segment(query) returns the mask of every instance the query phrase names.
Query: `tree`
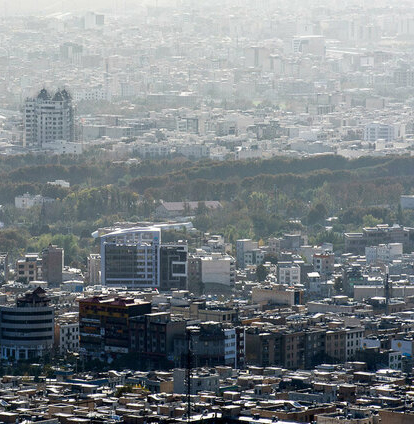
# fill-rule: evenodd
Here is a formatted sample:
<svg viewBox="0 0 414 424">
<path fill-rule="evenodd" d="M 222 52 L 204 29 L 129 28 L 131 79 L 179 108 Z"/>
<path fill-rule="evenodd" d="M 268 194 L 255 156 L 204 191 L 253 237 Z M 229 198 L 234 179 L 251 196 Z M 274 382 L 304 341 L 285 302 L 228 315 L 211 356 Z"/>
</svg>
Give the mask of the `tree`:
<svg viewBox="0 0 414 424">
<path fill-rule="evenodd" d="M 311 208 L 309 212 L 307 217 L 307 221 L 309 225 L 312 225 L 323 222 L 327 215 L 327 210 L 324 204 L 320 203 L 318 203 L 313 207 Z"/>
<path fill-rule="evenodd" d="M 265 266 L 261 264 L 257 266 L 256 271 L 256 277 L 259 282 L 264 282 L 268 274 L 268 272 Z"/>
<path fill-rule="evenodd" d="M 276 254 L 272 252 L 268 253 L 264 256 L 264 262 L 270 262 L 271 264 L 276 265 L 278 263 L 278 259 Z"/>
<path fill-rule="evenodd" d="M 363 226 L 366 227 L 374 227 L 383 222 L 382 219 L 375 218 L 373 215 L 369 214 L 364 216 L 363 217 Z"/>
</svg>

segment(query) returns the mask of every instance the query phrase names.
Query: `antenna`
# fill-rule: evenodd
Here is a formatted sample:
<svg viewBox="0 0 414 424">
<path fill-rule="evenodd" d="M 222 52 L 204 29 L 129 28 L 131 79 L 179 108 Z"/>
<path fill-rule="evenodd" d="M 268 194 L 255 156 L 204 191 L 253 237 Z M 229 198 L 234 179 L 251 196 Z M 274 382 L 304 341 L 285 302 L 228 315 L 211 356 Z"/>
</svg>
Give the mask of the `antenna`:
<svg viewBox="0 0 414 424">
<path fill-rule="evenodd" d="M 390 299 L 390 292 L 389 273 L 389 268 L 387 265 L 385 268 L 384 291 L 386 303 L 386 312 L 388 312 L 388 307 Z"/>
<path fill-rule="evenodd" d="M 189 329 L 188 328 L 187 333 L 188 350 L 187 353 L 187 367 L 186 371 L 187 383 L 187 422 L 190 423 L 191 417 L 191 386 L 192 364 L 192 347 L 191 330 Z"/>
</svg>

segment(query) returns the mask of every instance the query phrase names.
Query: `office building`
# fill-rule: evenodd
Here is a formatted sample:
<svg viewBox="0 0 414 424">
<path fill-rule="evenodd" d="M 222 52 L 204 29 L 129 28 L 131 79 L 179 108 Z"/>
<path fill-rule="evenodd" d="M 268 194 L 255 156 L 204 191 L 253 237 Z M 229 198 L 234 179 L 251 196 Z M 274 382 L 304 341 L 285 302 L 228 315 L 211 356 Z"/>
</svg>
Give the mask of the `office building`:
<svg viewBox="0 0 414 424">
<path fill-rule="evenodd" d="M 141 228 L 132 228 L 114 231 L 101 237 L 101 280 L 103 285 L 114 287 L 123 287 L 127 289 L 148 288 L 159 288 L 163 290 L 174 288 L 185 289 L 187 285 L 187 243 L 167 244 L 161 245 L 161 229 L 154 227 L 143 227 Z"/>
<path fill-rule="evenodd" d="M 159 264 L 161 235 L 161 229 L 153 227 L 146 228 L 137 228 L 120 230 L 113 232 L 101 237 L 101 275 L 102 283 L 107 286 L 118 287 L 123 287 L 130 289 L 148 287 L 158 288 L 160 284 L 160 268 Z"/>
<path fill-rule="evenodd" d="M 43 88 L 36 97 L 26 99 L 23 118 L 24 124 L 24 142 L 26 146 L 32 146 L 42 148 L 47 148 L 49 144 L 57 141 L 74 142 L 74 109 L 71 96 L 65 89 L 59 90 L 53 95 Z"/>
<path fill-rule="evenodd" d="M 17 299 L 15 306 L 1 306 L 0 311 L 1 335 L 0 339 L 1 347 L 1 355 L 2 359 L 13 360 L 24 360 L 38 358 L 50 353 L 54 342 L 54 309 L 49 305 L 50 300 L 43 289 L 39 287 L 32 292 L 25 295 Z"/>
<path fill-rule="evenodd" d="M 187 269 L 188 247 L 186 243 L 180 243 L 182 244 L 160 245 L 160 290 L 166 291 L 173 288 L 178 289 L 187 289 Z"/>
</svg>

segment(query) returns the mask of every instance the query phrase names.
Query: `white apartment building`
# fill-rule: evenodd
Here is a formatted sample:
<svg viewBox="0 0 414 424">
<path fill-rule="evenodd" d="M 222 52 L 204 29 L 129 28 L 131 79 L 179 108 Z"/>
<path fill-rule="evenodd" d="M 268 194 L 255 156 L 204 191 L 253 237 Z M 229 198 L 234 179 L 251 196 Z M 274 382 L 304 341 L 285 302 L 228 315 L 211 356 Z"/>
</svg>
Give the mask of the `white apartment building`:
<svg viewBox="0 0 414 424">
<path fill-rule="evenodd" d="M 390 142 L 401 137 L 405 136 L 405 125 L 401 124 L 390 124 L 378 122 L 371 122 L 365 126 L 364 131 L 364 141 L 374 142 L 378 140 L 383 140 L 386 142 Z"/>
<path fill-rule="evenodd" d="M 364 328 L 360 327 L 353 328 L 346 328 L 346 360 L 352 359 L 355 355 L 356 351 L 362 349 L 364 333 Z"/>
<path fill-rule="evenodd" d="M 281 284 L 292 284 L 290 285 L 300 284 L 300 266 L 297 264 L 289 262 L 279 262 L 277 266 L 278 272 L 278 283 Z"/>
<path fill-rule="evenodd" d="M 232 287 L 235 282 L 235 263 L 234 258 L 228 255 L 223 255 L 219 253 L 213 253 L 207 256 L 201 257 L 201 277 L 202 283 L 219 284 Z"/>
<path fill-rule="evenodd" d="M 72 105 L 72 98 L 66 90 L 59 90 L 52 96 L 46 89 L 42 89 L 37 97 L 26 99 L 23 118 L 24 126 L 24 142 L 26 146 L 36 146 L 44 149 L 49 144 L 58 141 L 74 142 L 74 109 Z"/>
<path fill-rule="evenodd" d="M 102 101 L 111 100 L 111 97 L 106 88 L 102 84 L 97 86 L 84 88 L 78 88 L 73 90 L 73 98 L 76 102 L 83 101 L 90 101 L 95 102 Z"/>
<path fill-rule="evenodd" d="M 63 355 L 69 352 L 78 352 L 79 348 L 79 322 L 74 320 L 68 321 L 63 320 L 56 323 L 55 328 L 55 340 L 59 342 L 58 346 L 59 354 Z"/>
<path fill-rule="evenodd" d="M 388 244 L 381 244 L 377 246 L 370 246 L 365 248 L 366 263 L 369 265 L 377 262 L 388 263 L 393 261 L 393 260 L 401 257 L 403 253 L 403 243 L 390 243 Z"/>
<path fill-rule="evenodd" d="M 101 280 L 101 275 L 100 271 L 101 263 L 101 258 L 100 254 L 90 254 L 87 259 L 87 266 L 88 272 L 87 272 L 89 283 L 94 285 L 99 284 L 100 284 Z"/>
</svg>

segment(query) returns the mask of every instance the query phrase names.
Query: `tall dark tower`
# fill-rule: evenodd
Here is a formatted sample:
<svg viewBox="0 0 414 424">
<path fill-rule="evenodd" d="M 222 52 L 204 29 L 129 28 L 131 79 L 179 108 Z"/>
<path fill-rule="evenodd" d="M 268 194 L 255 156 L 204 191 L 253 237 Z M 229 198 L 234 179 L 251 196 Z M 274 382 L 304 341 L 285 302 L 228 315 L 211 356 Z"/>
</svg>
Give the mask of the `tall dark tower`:
<svg viewBox="0 0 414 424">
<path fill-rule="evenodd" d="M 391 289 L 389 279 L 389 269 L 387 265 L 385 268 L 384 291 L 384 292 L 386 303 L 386 312 L 388 312 L 388 307 L 391 295 Z"/>
</svg>

